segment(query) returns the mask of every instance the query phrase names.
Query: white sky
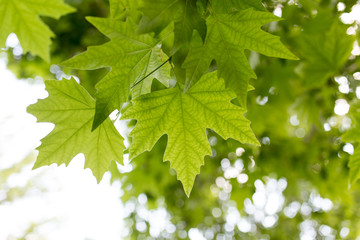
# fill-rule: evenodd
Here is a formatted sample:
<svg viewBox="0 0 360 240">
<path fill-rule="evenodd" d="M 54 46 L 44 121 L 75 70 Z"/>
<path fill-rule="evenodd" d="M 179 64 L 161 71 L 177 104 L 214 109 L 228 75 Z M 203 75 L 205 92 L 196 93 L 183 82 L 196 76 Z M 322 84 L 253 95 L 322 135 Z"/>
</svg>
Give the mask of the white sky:
<svg viewBox="0 0 360 240">
<path fill-rule="evenodd" d="M 123 227 L 123 206 L 120 200 L 121 190 L 119 184 L 109 185 L 110 175 L 105 175 L 103 180 L 98 186 L 89 169 L 83 170 L 84 157 L 80 156 L 67 167 L 51 166 L 32 171 L 30 166 L 19 174 L 8 179 L 8 184 L 13 187 L 24 186 L 30 181 L 36 181 L 29 194 L 22 198 L 13 202 L 0 205 L 0 239 L 15 239 L 21 236 L 31 223 L 44 223 L 37 230 L 38 235 L 50 240 L 78 239 L 121 239 L 121 231 Z M 36 119 L 25 111 L 29 104 L 37 102 L 37 98 L 43 98 L 47 96 L 41 81 L 36 84 L 30 84 L 26 81 L 17 80 L 13 74 L 6 69 L 5 55 L 0 55 L 0 79 L 1 83 L 0 94 L 0 169 L 4 169 L 21 160 L 40 144 L 39 140 L 47 134 L 52 128 L 50 124 L 36 124 Z M 38 239 L 35 235 L 28 239 Z M 41 193 L 42 188 L 47 190 Z"/>
</svg>

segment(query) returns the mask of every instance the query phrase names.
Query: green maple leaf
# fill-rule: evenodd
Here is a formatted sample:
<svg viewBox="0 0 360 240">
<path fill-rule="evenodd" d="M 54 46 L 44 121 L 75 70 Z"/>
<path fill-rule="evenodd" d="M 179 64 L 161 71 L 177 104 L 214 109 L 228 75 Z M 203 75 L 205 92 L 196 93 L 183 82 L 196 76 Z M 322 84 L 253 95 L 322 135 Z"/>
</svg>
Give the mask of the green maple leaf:
<svg viewBox="0 0 360 240">
<path fill-rule="evenodd" d="M 304 66 L 304 78 L 307 85 L 311 87 L 316 86 L 320 86 L 324 84 L 326 80 L 335 75 L 339 72 L 349 57 L 353 48 L 353 44 L 355 40 L 355 36 L 351 36 L 346 33 L 347 27 L 338 22 L 335 22 L 327 32 L 322 32 L 319 34 L 305 34 L 300 38 L 301 52 L 304 58 L 307 60 Z"/>
<path fill-rule="evenodd" d="M 239 97 L 240 104 L 245 107 L 249 78 L 256 78 L 255 74 L 251 68 L 244 53 L 245 49 L 253 50 L 267 56 L 291 59 L 298 59 L 291 52 L 284 47 L 279 38 L 261 30 L 261 26 L 272 21 L 280 20 L 279 18 L 268 12 L 255 11 L 252 7 L 248 9 L 239 11 L 229 14 L 219 14 L 211 10 L 212 14 L 207 19 L 207 33 L 204 44 L 201 39 L 195 31 L 192 41 L 189 53 L 182 67 L 187 68 L 186 77 L 185 91 L 189 89 L 193 84 L 197 82 L 200 78 L 208 69 L 212 60 L 216 60 L 219 76 L 225 80 L 226 87 L 233 89 Z"/>
<path fill-rule="evenodd" d="M 169 23 L 174 22 L 174 30 L 175 36 L 174 47 L 177 48 L 184 44 L 189 43 L 194 29 L 196 29 L 203 37 L 206 31 L 206 27 L 205 22 L 197 10 L 196 1 L 192 0 L 161 0 L 157 1 L 154 5 L 154 1 L 148 0 L 143 0 L 143 4 L 141 9 L 144 15 L 139 25 L 139 32 L 150 32 L 152 31 L 159 32 L 166 27 Z"/>
<path fill-rule="evenodd" d="M 49 48 L 51 41 L 50 37 L 54 37 L 53 32 L 49 29 L 47 25 L 42 22 L 39 15 L 58 19 L 61 16 L 74 11 L 75 9 L 59 0 L 43 1 L 45 0 L 0 0 L 0 48 L 5 46 L 5 41 L 10 33 L 15 33 L 17 36 L 25 53 L 29 51 L 34 55 L 38 55 L 47 61 L 50 61 Z"/>
<path fill-rule="evenodd" d="M 140 2 L 139 1 L 129 0 L 110 0 L 110 15 L 112 18 L 121 19 L 125 19 L 128 17 L 132 18 L 133 20 L 137 20 L 140 16 L 141 12 L 138 11 L 139 6 Z"/>
<path fill-rule="evenodd" d="M 350 183 L 353 184 L 359 179 L 360 179 L 360 147 L 357 147 L 354 151 L 353 155 L 350 158 L 350 162 L 349 160 L 348 166 L 350 169 Z"/>
<path fill-rule="evenodd" d="M 349 176 L 350 178 L 350 184 L 354 184 L 356 181 L 360 179 L 360 146 L 359 146 L 355 148 L 354 153 L 350 156 L 348 166 L 350 170 Z M 342 140 L 346 139 L 346 137 L 344 138 L 345 135 L 344 134 Z M 358 144 L 360 141 L 359 136 L 358 139 Z M 360 131 L 357 131 L 357 135 L 358 133 L 359 135 Z M 353 142 L 351 141 L 346 141 L 349 142 Z"/>
<path fill-rule="evenodd" d="M 87 70 L 110 67 L 111 71 L 96 85 L 97 90 L 96 97 L 96 111 L 93 126 L 95 130 L 115 109 L 119 109 L 128 99 L 129 94 L 134 83 L 141 82 L 134 89 L 133 98 L 142 94 L 150 92 L 151 80 L 155 77 L 167 87 L 170 73 L 170 66 L 165 66 L 153 76 L 140 81 L 149 73 L 168 59 L 167 55 L 161 51 L 161 40 L 155 39 L 150 34 L 136 35 L 136 25 L 130 18 L 125 22 L 115 18 L 99 18 L 89 17 L 86 19 L 111 39 L 111 41 L 99 46 L 89 47 L 87 51 L 72 58 L 62 63 L 61 66 Z"/>
<path fill-rule="evenodd" d="M 359 126 L 360 120 L 360 115 L 358 111 L 357 110 L 359 106 L 360 105 L 356 104 L 351 107 L 354 107 L 353 113 L 352 115 L 354 123 L 352 124 L 353 128 L 347 131 L 341 136 L 341 140 L 344 142 L 348 142 L 360 144 L 360 130 Z M 350 184 L 354 184 L 359 178 L 360 180 L 360 146 L 358 145 L 355 149 L 353 155 L 351 155 L 349 161 L 348 166 L 350 170 Z"/>
<path fill-rule="evenodd" d="M 265 11 L 264 7 L 259 0 L 249 0 L 245 1 L 231 0 L 211 0 L 211 5 L 216 12 L 219 13 L 228 13 L 240 10 L 244 10 L 250 8 L 252 8 L 259 11 Z"/>
<path fill-rule="evenodd" d="M 173 88 L 155 92 L 140 97 L 134 100 L 134 105 L 127 110 L 122 117 L 122 119 L 137 119 L 137 123 L 130 135 L 134 138 L 130 150 L 130 158 L 133 158 L 145 151 L 151 150 L 160 137 L 166 133 L 168 136 L 168 142 L 164 157 L 165 161 L 169 160 L 172 166 L 177 172 L 178 178 L 183 184 L 186 193 L 189 197 L 196 175 L 200 173 L 200 167 L 204 162 L 204 156 L 212 154 L 211 149 L 206 136 L 206 128 L 210 128 L 216 132 L 225 139 L 232 138 L 244 143 L 259 144 L 250 128 L 250 122 L 243 116 L 244 112 L 243 108 L 233 105 L 230 101 L 236 97 L 230 90 L 226 90 L 222 81 L 217 78 L 217 73 L 213 72 L 203 76 L 200 81 L 184 94 L 182 89 L 178 85 Z"/>
<path fill-rule="evenodd" d="M 79 153 L 85 154 L 85 168 L 90 168 L 99 183 L 104 174 L 109 168 L 111 161 L 116 161 L 122 164 L 123 149 L 125 148 L 123 144 L 123 139 L 115 128 L 110 119 L 107 119 L 99 128 L 92 132 L 91 127 L 93 119 L 95 106 L 95 101 L 87 92 L 87 91 L 72 79 L 59 81 L 53 80 L 45 81 L 46 88 L 49 93 L 48 98 L 40 100 L 35 104 L 29 106 L 27 111 L 37 117 L 39 122 L 50 122 L 55 124 L 55 127 L 49 135 L 42 139 L 42 143 L 37 149 L 40 151 L 33 169 L 54 163 L 68 165 L 73 158 Z"/>
</svg>

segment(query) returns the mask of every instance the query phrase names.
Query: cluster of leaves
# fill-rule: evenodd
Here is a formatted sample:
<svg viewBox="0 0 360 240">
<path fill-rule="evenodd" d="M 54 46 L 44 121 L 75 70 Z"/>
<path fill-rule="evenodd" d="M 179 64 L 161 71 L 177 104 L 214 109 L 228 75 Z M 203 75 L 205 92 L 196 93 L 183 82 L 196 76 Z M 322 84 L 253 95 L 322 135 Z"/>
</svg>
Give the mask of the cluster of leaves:
<svg viewBox="0 0 360 240">
<path fill-rule="evenodd" d="M 173 237 L 182 238 L 178 233 L 182 230 L 181 221 L 186 222 L 186 230 L 196 226 L 205 234 L 210 230 L 215 236 L 240 237 L 258 239 L 290 239 L 300 235 L 300 225 L 306 221 L 314 221 L 318 225 L 314 227 L 317 237 L 324 237 L 320 230 L 320 226 L 327 225 L 333 228 L 335 238 L 352 239 L 358 237 L 359 220 L 359 201 L 358 186 L 355 182 L 358 177 L 358 148 L 350 158 L 349 165 L 350 169 L 351 191 L 349 187 L 348 153 L 342 150 L 344 143 L 339 142 L 339 137 L 350 126 L 343 126 L 350 119 L 342 116 L 334 116 L 334 101 L 341 98 L 356 103 L 355 89 L 358 84 L 352 73 L 359 71 L 358 57 L 350 54 L 356 37 L 346 34 L 348 27 L 340 22 L 335 4 L 326 1 L 312 2 L 300 1 L 304 5 L 283 4 L 283 17 L 288 20 L 281 22 L 273 28 L 296 52 L 301 59 L 299 62 L 267 59 L 255 54 L 250 56 L 258 63 L 253 65 L 259 78 L 254 84 L 255 90 L 249 94 L 247 117 L 251 120 L 254 131 L 264 145 L 259 149 L 248 147 L 242 157 L 236 157 L 235 150 L 240 146 L 230 142 L 224 142 L 215 134 L 217 142 L 213 147 L 213 156 L 209 158 L 198 179 L 191 198 L 185 201 L 182 195 L 170 196 L 168 191 L 175 188 L 174 181 L 158 177 L 168 173 L 165 166 L 162 175 L 159 170 L 148 173 L 151 169 L 161 169 L 153 158 L 158 150 L 154 150 L 151 155 L 136 159 L 139 163 L 134 163 L 135 171 L 121 180 L 125 188 L 131 185 L 125 199 L 144 193 L 148 196 L 149 207 L 164 196 L 167 209 L 173 216 L 173 222 L 178 224 L 176 233 Z M 282 211 L 278 213 L 278 220 L 275 228 L 266 227 L 256 220 L 249 221 L 256 225 L 256 232 L 245 234 L 237 228 L 230 231 L 226 230 L 227 208 L 235 202 L 242 215 L 250 219 L 255 217 L 243 209 L 244 199 L 251 199 L 254 192 L 254 182 L 259 179 L 266 182 L 268 177 L 286 177 L 288 186 L 284 193 L 288 207 L 294 202 L 300 202 L 304 207 L 312 204 L 309 200 L 314 191 L 331 199 L 335 205 L 329 213 L 313 207 L 310 214 L 298 213 L 295 218 L 289 217 Z M 225 175 L 219 164 L 223 159 L 229 159 L 233 167 L 239 159 L 244 163 L 245 172 L 250 179 L 245 183 L 239 183 L 236 178 L 224 179 L 233 186 L 230 195 L 223 201 L 224 188 L 214 191 L 216 179 Z M 358 142 L 358 110 L 357 104 L 351 104 L 352 129 L 346 132 L 342 138 L 343 142 Z M 346 76 L 351 90 L 347 93 L 339 92 L 334 76 Z M 340 236 L 341 229 L 345 226 L 352 230 L 347 237 Z M 210 212 L 214 209 L 222 209 L 222 217 L 216 217 Z M 144 234 L 133 225 L 133 233 L 140 237 Z M 135 212 L 131 219 L 137 222 L 142 220 Z M 133 182 L 149 183 L 138 188 Z M 198 208 L 197 201 L 210 207 Z M 201 218 L 189 217 L 189 213 L 194 213 Z M 272 9 L 273 3 L 269 0 L 267 9 Z M 348 2 L 346 6 L 350 9 L 355 2 Z M 314 14 L 315 9 L 319 14 Z M 255 165 L 251 159 L 255 159 Z"/>
<path fill-rule="evenodd" d="M 90 12 L 84 14 L 103 17 L 88 17 L 87 20 L 110 39 L 106 44 L 89 47 L 87 51 L 63 62 L 62 66 L 81 70 L 76 72 L 80 79 L 80 85 L 73 80 L 45 81 L 49 97 L 30 107 L 29 111 L 38 117 L 39 121 L 56 123 L 53 132 L 42 141 L 36 166 L 67 163 L 78 153 L 85 153 L 87 167 L 91 168 L 98 181 L 109 168 L 114 181 L 120 180 L 125 191 L 123 200 L 141 205 L 134 197 L 144 193 L 147 197 L 147 207 L 154 208 L 165 205 L 176 227 L 176 233 L 162 233 L 164 238 L 182 238 L 181 232 L 196 227 L 204 233 L 211 232 L 213 237 L 271 239 L 291 239 L 300 234 L 300 225 L 306 221 L 315 221 L 317 236 L 324 237 L 319 226 L 326 225 L 333 227 L 335 238 L 340 238 L 341 228 L 346 227 L 351 229 L 348 239 L 355 239 L 359 232 L 359 185 L 355 182 L 360 176 L 359 146 L 351 156 L 342 150 L 345 143 L 359 144 L 359 122 L 355 72 L 360 72 L 358 55 L 351 52 L 357 36 L 347 34 L 349 27 L 356 30 L 357 24 L 345 25 L 338 19 L 341 12 L 349 12 L 356 0 L 341 1 L 345 8 L 339 12 L 337 5 L 340 1 L 320 0 L 301 0 L 293 1 L 271 0 L 260 1 L 178 0 L 140 1 L 112 0 L 110 4 L 110 16 L 106 18 L 104 12 Z M 276 213 L 276 228 L 268 227 L 243 208 L 244 200 L 251 201 L 255 190 L 254 183 L 260 179 L 264 182 L 281 177 L 287 178 L 284 208 L 295 202 L 312 207 L 311 213 L 299 213 L 292 219 L 282 210 Z M 58 36 L 51 54 L 57 63 L 87 46 L 107 41 L 89 25 L 82 25 L 77 42 L 64 41 L 66 36 L 53 20 L 45 19 Z M 130 148 L 124 152 L 132 160 L 133 172 L 123 172 L 114 161 L 122 162 L 124 146 L 123 140 L 107 116 L 116 109 L 121 112 L 122 119 L 136 119 L 128 122 L 128 128 L 134 130 L 126 137 Z M 228 230 L 227 212 L 234 205 L 255 228 L 256 232 L 243 233 L 239 228 Z M 226 158 L 234 168 L 239 162 L 243 163 L 242 174 L 248 175 L 248 182 L 238 182 L 236 177 L 227 176 L 221 163 Z M 129 224 L 132 228 L 132 238 L 151 236 L 151 224 L 147 221 L 147 231 L 137 229 L 135 223 L 145 221 L 134 211 L 129 217 Z M 334 207 L 328 212 L 312 206 L 310 199 L 315 192 L 332 200 Z M 334 104 L 339 98 L 351 102 L 351 112 L 346 116 L 334 115 Z M 345 77 L 350 90 L 346 93 L 339 91 L 335 76 Z M 82 9 L 107 9 L 107 2 L 92 8 L 85 5 L 95 1 L 90 1 L 77 8 Z M 260 148 L 244 116 L 245 111 L 256 135 L 262 144 Z M 177 181 L 173 170 L 169 170 L 169 165 L 161 162 L 162 158 L 169 161 L 183 185 Z M 283 46 L 277 34 L 301 60 L 291 61 L 297 58 Z M 272 14 L 275 9 L 282 10 L 283 21 Z M 204 162 L 205 154 L 206 165 L 202 168 L 189 198 L 194 180 Z M 225 179 L 227 189 L 216 184 L 216 179 Z M 75 13 L 64 17 L 70 22 L 79 14 Z M 235 153 L 240 146 L 246 150 L 241 156 Z M 221 216 L 213 215 L 213 209 L 221 209 Z M 351 129 L 346 131 L 351 117 Z M 241 145 L 238 141 L 255 145 Z M 6 5 L 0 4 L 1 13 Z M 25 38 L 19 40 L 24 47 Z M 38 10 L 33 11 L 37 14 L 43 14 Z"/>
<path fill-rule="evenodd" d="M 131 159 L 145 151 L 149 151 L 163 134 L 168 135 L 168 144 L 164 159 L 170 161 L 184 187 L 185 191 L 189 196 L 196 176 L 200 171 L 204 156 L 212 154 L 206 135 L 206 127 L 214 130 L 224 138 L 233 138 L 243 143 L 258 144 L 247 120 L 242 116 L 246 110 L 246 102 L 249 78 L 256 78 L 245 54 L 245 49 L 253 50 L 268 56 L 292 59 L 297 58 L 285 48 L 278 38 L 260 29 L 265 24 L 279 19 L 266 11 L 260 2 L 242 3 L 233 2 L 224 4 L 220 1 L 161 1 L 156 4 L 146 0 L 141 3 L 115 1 L 110 1 L 110 16 L 106 18 L 89 17 L 86 19 L 111 40 L 103 45 L 90 47 L 87 51 L 63 62 L 61 66 L 87 70 L 110 68 L 109 72 L 96 84 L 95 107 L 91 104 L 92 99 L 80 85 L 76 85 L 75 80 L 59 83 L 46 82 L 50 97 L 30 107 L 28 111 L 38 117 L 38 121 L 54 123 L 56 127 L 50 135 L 42 140 L 39 156 L 35 167 L 57 163 L 68 163 L 77 153 L 84 153 L 86 157 L 85 167 L 90 167 L 99 182 L 110 165 L 110 160 L 122 162 L 122 153 L 124 149 L 121 136 L 115 134 L 108 117 L 115 110 L 121 111 L 122 105 L 130 100 L 135 104 L 123 115 L 121 119 L 137 119 L 138 123 L 132 133 L 133 142 L 130 147 L 130 155 Z M 166 89 L 151 93 L 151 87 L 154 79 L 162 83 Z M 230 102 L 236 98 L 238 106 Z M 175 80 L 170 87 L 170 79 Z M 91 110 L 95 111 L 94 118 Z"/>
<path fill-rule="evenodd" d="M 8 0 L 0 0 L 0 24 L 1 28 L 0 37 L 0 47 L 4 47 L 7 38 L 10 33 L 15 33 L 21 42 L 23 50 L 26 52 L 30 51 L 34 54 L 39 56 L 48 61 L 50 60 L 49 50 L 51 42 L 50 38 L 55 36 L 51 30 L 41 21 L 39 15 L 55 18 L 59 18 L 64 15 L 74 11 L 75 9 L 66 4 L 61 0 L 57 0 L 45 3 L 41 0 L 14 0 L 16 1 Z"/>
</svg>

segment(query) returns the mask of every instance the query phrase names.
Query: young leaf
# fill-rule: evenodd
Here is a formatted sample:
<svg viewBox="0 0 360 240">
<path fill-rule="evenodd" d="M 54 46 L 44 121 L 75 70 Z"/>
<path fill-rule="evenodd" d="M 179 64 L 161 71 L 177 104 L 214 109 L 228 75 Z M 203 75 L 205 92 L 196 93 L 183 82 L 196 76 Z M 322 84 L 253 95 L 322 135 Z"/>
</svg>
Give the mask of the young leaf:
<svg viewBox="0 0 360 240">
<path fill-rule="evenodd" d="M 108 19 L 88 17 L 88 20 L 103 33 L 111 39 L 111 41 L 99 46 L 89 47 L 87 51 L 72 58 L 62 63 L 62 66 L 88 70 L 109 67 L 112 69 L 96 86 L 97 90 L 96 99 L 96 111 L 92 129 L 96 129 L 109 115 L 113 111 L 120 108 L 123 103 L 127 101 L 131 87 L 154 69 L 154 66 L 158 66 L 168 59 L 167 55 L 161 51 L 161 41 L 154 39 L 150 34 L 140 35 L 136 35 L 136 25 L 130 18 L 126 22 L 116 19 L 108 18 Z M 135 88 L 135 97 L 141 94 L 150 92 L 151 81 L 155 76 L 151 76 L 143 80 L 140 85 Z M 166 86 L 168 86 L 168 78 L 160 78 L 159 80 Z M 164 75 L 166 70 L 170 75 L 170 68 L 164 68 L 160 74 Z"/>
<path fill-rule="evenodd" d="M 352 128 L 347 131 L 341 136 L 341 140 L 344 142 L 349 142 L 359 144 L 360 142 L 360 130 L 359 126 L 360 120 L 360 115 L 358 111 L 357 112 L 358 106 L 359 105 L 355 104 L 352 106 L 354 109 L 352 116 L 353 118 Z M 360 146 L 358 145 L 355 149 L 353 154 L 350 156 L 348 166 L 350 170 L 350 184 L 354 184 L 356 181 L 360 179 Z"/>
<path fill-rule="evenodd" d="M 193 30 L 196 29 L 203 37 L 206 31 L 206 27 L 205 22 L 197 10 L 196 1 L 192 0 L 162 0 L 158 1 L 154 5 L 154 1 L 148 0 L 144 0 L 141 9 L 144 14 L 139 26 L 139 32 L 150 32 L 152 31 L 159 32 L 166 27 L 169 23 L 174 22 L 174 26 L 175 38 L 174 47 L 177 48 L 184 44 L 189 43 L 192 35 Z"/>
<path fill-rule="evenodd" d="M 213 72 L 203 76 L 200 81 L 184 94 L 182 89 L 178 85 L 174 88 L 155 92 L 150 94 L 144 95 L 134 100 L 134 105 L 127 110 L 122 117 L 122 119 L 134 119 L 139 120 L 131 133 L 133 140 L 130 150 L 130 158 L 133 158 L 145 151 L 151 150 L 154 145 L 162 135 L 168 134 L 168 144 L 165 152 L 164 161 L 170 161 L 171 165 L 177 172 L 178 178 L 183 184 L 186 193 L 189 197 L 196 175 L 200 173 L 200 166 L 204 164 L 204 155 L 211 155 L 211 149 L 206 136 L 206 128 L 210 128 L 216 132 L 225 139 L 232 138 L 244 143 L 259 144 L 250 127 L 250 122 L 243 116 L 244 112 L 243 108 L 233 105 L 230 101 L 236 97 L 230 90 L 226 90 L 222 81 L 217 78 L 217 73 Z"/>
<path fill-rule="evenodd" d="M 134 20 L 135 20 L 140 17 L 141 12 L 138 11 L 139 5 L 139 1 L 129 0 L 110 0 L 110 14 L 111 18 L 118 19 L 127 19 L 125 18 L 130 17 Z"/>
<path fill-rule="evenodd" d="M 75 11 L 75 9 L 59 0 L 43 1 L 45 0 L 0 0 L 0 48 L 5 46 L 5 41 L 10 33 L 15 33 L 17 36 L 25 53 L 29 51 L 34 55 L 38 55 L 46 61 L 50 61 L 49 48 L 51 42 L 50 38 L 55 36 L 51 31 L 40 19 L 39 15 L 58 19 L 61 16 Z"/>
<path fill-rule="evenodd" d="M 37 168 L 54 163 L 59 165 L 63 163 L 66 165 L 79 153 L 85 154 L 85 168 L 90 168 L 99 183 L 104 174 L 109 168 L 111 161 L 115 161 L 122 163 L 123 150 L 124 150 L 123 139 L 115 128 L 110 119 L 107 119 L 99 128 L 92 132 L 91 127 L 93 119 L 95 107 L 95 101 L 86 91 L 83 87 L 78 84 L 73 79 L 59 81 L 53 80 L 45 81 L 46 88 L 49 93 L 48 98 L 39 101 L 35 104 L 29 106 L 27 111 L 37 117 L 39 122 L 50 122 L 55 124 L 55 127 L 49 135 L 42 139 L 42 144 L 38 147 L 39 153 L 34 168 Z"/>
<path fill-rule="evenodd" d="M 250 8 L 252 8 L 259 11 L 265 11 L 265 9 L 260 0 L 249 0 L 245 1 L 231 0 L 211 0 L 211 5 L 216 12 L 219 13 L 229 13 L 240 10 L 244 10 Z"/>
<path fill-rule="evenodd" d="M 240 104 L 245 107 L 246 98 L 248 89 L 248 79 L 257 77 L 252 70 L 244 53 L 245 48 L 256 51 L 267 56 L 291 59 L 298 59 L 291 52 L 284 47 L 279 38 L 261 30 L 261 26 L 272 21 L 279 20 L 279 18 L 270 13 L 257 11 L 250 8 L 249 9 L 228 14 L 219 14 L 213 11 L 211 16 L 208 17 L 206 22 L 207 26 L 207 35 L 204 43 L 202 44 L 199 37 L 194 36 L 190 51 L 183 65 L 187 70 L 185 91 L 189 89 L 195 83 L 199 80 L 200 76 L 206 72 L 212 60 L 215 59 L 217 63 L 219 77 L 222 77 L 225 81 L 226 86 L 234 90 L 239 97 Z"/>
<path fill-rule="evenodd" d="M 353 155 L 350 158 L 350 162 L 349 160 L 348 166 L 350 169 L 350 183 L 353 184 L 358 180 L 360 179 L 360 149 L 358 146 L 354 151 Z"/>
<path fill-rule="evenodd" d="M 323 85 L 326 80 L 339 72 L 349 57 L 353 48 L 353 44 L 355 40 L 355 36 L 349 36 L 346 32 L 347 27 L 338 22 L 334 22 L 329 31 L 316 34 L 305 34 L 301 39 L 300 37 L 301 52 L 306 60 L 307 60 L 304 66 L 304 77 L 306 84 L 310 87 L 319 86 Z"/>
</svg>

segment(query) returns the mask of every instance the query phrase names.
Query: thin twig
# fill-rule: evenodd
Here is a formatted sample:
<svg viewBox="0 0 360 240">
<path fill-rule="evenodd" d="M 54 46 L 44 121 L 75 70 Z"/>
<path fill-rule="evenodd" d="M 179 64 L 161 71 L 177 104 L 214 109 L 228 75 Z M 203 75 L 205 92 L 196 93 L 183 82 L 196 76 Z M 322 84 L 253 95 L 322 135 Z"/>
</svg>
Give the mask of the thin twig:
<svg viewBox="0 0 360 240">
<path fill-rule="evenodd" d="M 134 84 L 131 88 L 131 89 L 133 88 L 144 80 L 155 72 L 163 66 L 168 62 L 170 61 L 172 57 L 169 57 L 168 59 L 152 71 L 140 80 L 135 83 Z"/>
</svg>

